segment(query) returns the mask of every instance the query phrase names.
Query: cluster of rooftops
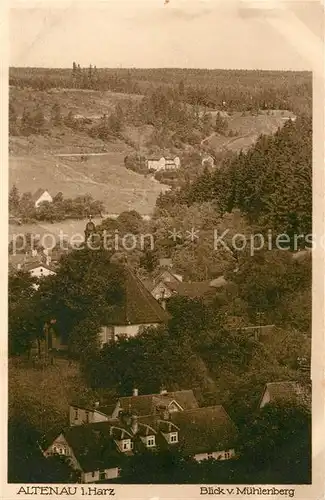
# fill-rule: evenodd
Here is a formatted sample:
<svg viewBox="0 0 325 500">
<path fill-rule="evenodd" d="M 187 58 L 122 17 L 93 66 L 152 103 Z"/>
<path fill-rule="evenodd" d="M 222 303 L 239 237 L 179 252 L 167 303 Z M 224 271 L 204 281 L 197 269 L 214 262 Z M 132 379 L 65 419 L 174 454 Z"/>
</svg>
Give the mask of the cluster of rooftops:
<svg viewBox="0 0 325 500">
<path fill-rule="evenodd" d="M 69 458 L 71 466 L 80 472 L 82 482 L 95 482 L 99 480 L 118 478 L 125 457 L 147 451 L 162 452 L 168 450 L 176 450 L 186 458 L 193 458 L 198 461 L 211 458 L 219 460 L 227 460 L 236 457 L 235 449 L 238 433 L 236 426 L 222 405 L 200 407 L 193 390 L 182 390 L 170 392 L 163 390 L 159 394 L 139 395 L 135 389 L 132 396 L 120 397 L 114 405 L 102 405 L 98 402 L 88 406 L 71 403 L 69 410 L 69 424 L 66 428 L 49 433 L 38 443 L 45 457 L 55 454 L 63 455 Z M 289 398 L 300 393 L 295 382 L 278 382 L 266 385 L 260 401 L 260 407 L 272 402 Z"/>
</svg>

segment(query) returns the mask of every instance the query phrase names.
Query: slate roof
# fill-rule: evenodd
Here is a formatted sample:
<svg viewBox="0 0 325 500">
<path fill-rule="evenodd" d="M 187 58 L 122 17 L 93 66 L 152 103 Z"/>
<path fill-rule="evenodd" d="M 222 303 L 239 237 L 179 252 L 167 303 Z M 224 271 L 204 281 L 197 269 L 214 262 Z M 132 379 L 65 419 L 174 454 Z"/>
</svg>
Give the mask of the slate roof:
<svg viewBox="0 0 325 500">
<path fill-rule="evenodd" d="M 102 413 L 110 418 L 111 417 L 116 405 L 100 405 L 97 407 L 93 408 L 94 411 L 98 411 L 98 412 Z"/>
<path fill-rule="evenodd" d="M 99 422 L 93 424 L 70 427 L 65 429 L 63 433 L 82 469 L 86 472 L 98 470 L 113 467 L 117 467 L 124 456 L 116 450 L 116 445 L 110 431 L 111 425 L 109 422 Z"/>
<path fill-rule="evenodd" d="M 145 287 L 138 277 L 127 267 L 125 267 L 122 272 L 122 286 L 124 290 L 124 296 L 121 304 L 117 305 L 109 316 L 106 318 L 105 323 L 107 326 L 112 325 L 145 324 L 165 323 L 169 320 L 170 316 L 160 305 Z"/>
<path fill-rule="evenodd" d="M 69 405 L 73 408 L 76 408 L 84 410 L 91 412 L 98 412 L 103 414 L 109 418 L 111 418 L 113 412 L 116 406 L 115 404 L 113 405 L 99 405 L 99 406 L 88 404 L 90 405 L 86 405 L 80 404 L 76 401 L 72 401 Z"/>
<path fill-rule="evenodd" d="M 171 414 L 171 419 L 180 429 L 179 433 L 180 449 L 185 456 L 192 456 L 196 454 L 227 450 L 234 447 L 238 433 L 237 428 L 223 407 L 222 405 L 217 406 L 200 408 L 183 412 L 176 412 Z"/>
<path fill-rule="evenodd" d="M 150 292 L 154 289 L 155 286 L 152 280 L 150 279 L 145 278 L 141 280 L 142 282 L 142 283 L 146 289 Z"/>
<path fill-rule="evenodd" d="M 39 262 L 29 262 L 24 265 L 24 270 L 28 271 L 32 271 L 34 269 L 38 269 L 36 268 L 42 267 L 50 271 L 54 272 L 53 268 L 50 266 L 46 264 L 41 261 L 37 261 Z"/>
<path fill-rule="evenodd" d="M 154 284 L 158 284 L 161 281 L 163 281 L 167 283 L 167 284 L 173 282 L 177 283 L 181 281 L 179 279 L 177 274 L 175 273 L 170 269 L 162 268 L 158 268 L 160 269 L 155 270 L 152 275 L 152 279 Z M 164 275 L 167 273 L 169 275 L 170 281 L 167 280 L 166 277 L 164 279 Z"/>
<path fill-rule="evenodd" d="M 262 395 L 261 402 L 266 390 L 269 392 L 270 398 L 270 403 L 274 403 L 289 402 L 290 400 L 299 398 L 303 393 L 302 389 L 297 382 L 291 381 L 282 381 L 276 382 L 267 383 Z"/>
<path fill-rule="evenodd" d="M 237 436 L 237 431 L 236 427 L 222 406 L 203 408 L 193 408 L 170 414 L 168 421 L 152 414 L 138 417 L 138 430 L 134 436 L 130 425 L 120 419 L 111 420 L 107 422 L 100 422 L 66 428 L 62 430 L 51 431 L 40 444 L 44 451 L 62 434 L 71 448 L 83 471 L 88 472 L 113 467 L 118 467 L 126 454 L 133 454 L 132 450 L 122 454 L 118 449 L 115 441 L 123 439 L 132 439 L 134 443 L 134 451 L 140 451 L 146 447 L 139 438 L 152 435 L 156 435 L 156 446 L 161 449 L 167 449 L 171 447 L 179 449 L 186 456 L 191 456 L 202 453 L 227 450 L 234 447 Z M 173 444 L 168 443 L 162 433 L 166 433 L 178 431 L 178 442 Z M 195 404 L 192 393 L 189 403 Z M 178 392 L 189 393 L 193 391 L 176 391 Z M 191 394 L 182 394 L 187 398 Z"/>
<path fill-rule="evenodd" d="M 157 394 L 122 397 L 119 400 L 121 407 L 124 411 L 133 411 L 140 416 L 150 415 L 154 414 L 157 403 L 166 401 L 170 402 L 174 400 L 185 410 L 198 408 L 198 404 L 196 399 L 192 390 L 184 390 L 178 391 L 169 392 L 165 395 Z"/>
<path fill-rule="evenodd" d="M 163 268 L 172 268 L 173 264 L 172 259 L 170 258 L 163 258 L 159 259 L 159 266 Z"/>
<path fill-rule="evenodd" d="M 158 161 L 162 159 L 162 158 L 166 160 L 167 161 L 174 161 L 177 156 L 178 155 L 173 156 L 167 155 L 153 155 L 149 157 L 148 156 L 147 161 Z"/>
</svg>

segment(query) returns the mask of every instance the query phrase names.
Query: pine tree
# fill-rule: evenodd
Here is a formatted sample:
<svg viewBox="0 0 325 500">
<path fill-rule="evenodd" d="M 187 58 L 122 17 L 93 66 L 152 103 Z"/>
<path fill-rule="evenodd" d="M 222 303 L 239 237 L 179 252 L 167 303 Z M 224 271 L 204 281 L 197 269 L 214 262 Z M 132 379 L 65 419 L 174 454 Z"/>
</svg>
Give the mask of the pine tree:
<svg viewBox="0 0 325 500">
<path fill-rule="evenodd" d="M 59 126 L 62 122 L 62 117 L 60 105 L 57 103 L 56 103 L 52 106 L 51 113 L 51 123 L 55 126 Z"/>
<path fill-rule="evenodd" d="M 18 214 L 19 209 L 20 197 L 18 189 L 15 184 L 14 184 L 11 189 L 9 195 L 9 211 L 13 213 L 14 215 Z"/>
<path fill-rule="evenodd" d="M 15 108 L 12 103 L 9 103 L 9 132 L 10 134 L 14 134 L 16 133 L 17 119 L 18 117 Z"/>
<path fill-rule="evenodd" d="M 21 121 L 22 126 L 22 130 L 23 134 L 28 135 L 31 133 L 32 133 L 32 119 L 30 111 L 28 109 L 24 108 Z"/>
<path fill-rule="evenodd" d="M 179 96 L 183 97 L 185 93 L 185 85 L 183 80 L 180 80 L 178 90 Z"/>
<path fill-rule="evenodd" d="M 45 119 L 44 114 L 41 108 L 39 107 L 38 106 L 32 116 L 32 125 L 35 133 L 40 133 L 44 127 L 45 123 Z"/>
</svg>

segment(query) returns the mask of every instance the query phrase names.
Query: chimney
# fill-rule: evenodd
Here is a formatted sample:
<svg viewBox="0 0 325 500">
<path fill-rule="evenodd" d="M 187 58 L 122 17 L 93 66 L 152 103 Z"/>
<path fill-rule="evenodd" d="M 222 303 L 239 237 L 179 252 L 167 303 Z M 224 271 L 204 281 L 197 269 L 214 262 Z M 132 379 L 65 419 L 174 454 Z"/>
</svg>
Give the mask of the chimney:
<svg viewBox="0 0 325 500">
<path fill-rule="evenodd" d="M 98 408 L 100 403 L 101 402 L 97 401 L 94 403 L 95 408 Z"/>
<path fill-rule="evenodd" d="M 135 388 L 133 390 L 133 396 L 136 396 L 134 397 L 138 396 L 138 390 L 139 389 Z"/>
<path fill-rule="evenodd" d="M 163 386 L 160 391 L 161 396 L 162 395 L 166 395 L 168 392 Z"/>
<path fill-rule="evenodd" d="M 48 265 L 49 266 L 51 262 L 51 256 L 47 255 L 46 258 L 46 265 Z"/>
<path fill-rule="evenodd" d="M 22 268 L 22 267 L 21 263 L 18 263 L 17 266 L 17 270 L 21 270 Z"/>
<path fill-rule="evenodd" d="M 121 413 L 120 418 L 123 424 L 127 426 L 130 426 L 132 423 L 132 415 L 131 417 L 130 412 L 125 411 Z"/>
<path fill-rule="evenodd" d="M 138 431 L 138 416 L 133 414 L 131 418 L 131 429 L 133 434 L 135 435 Z"/>
<path fill-rule="evenodd" d="M 163 420 L 169 420 L 170 416 L 170 415 L 168 410 L 164 410 L 162 413 L 162 416 Z"/>
</svg>

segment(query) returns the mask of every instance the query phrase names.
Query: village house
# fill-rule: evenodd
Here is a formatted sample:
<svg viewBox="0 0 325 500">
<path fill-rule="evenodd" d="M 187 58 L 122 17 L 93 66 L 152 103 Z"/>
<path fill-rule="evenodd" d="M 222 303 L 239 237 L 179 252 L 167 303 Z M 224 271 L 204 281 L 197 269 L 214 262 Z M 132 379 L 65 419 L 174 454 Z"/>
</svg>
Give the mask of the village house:
<svg viewBox="0 0 325 500">
<path fill-rule="evenodd" d="M 122 302 L 116 306 L 112 312 L 103 323 L 100 334 L 100 342 L 102 346 L 117 339 L 119 337 L 133 337 L 137 335 L 146 328 L 151 327 L 157 327 L 167 322 L 169 318 L 169 314 L 164 310 L 145 287 L 138 277 L 126 266 L 123 270 L 123 285 L 124 294 Z"/>
<path fill-rule="evenodd" d="M 102 405 L 98 402 L 91 406 L 86 406 L 75 404 L 70 404 L 69 417 L 69 422 L 71 426 L 110 420 L 118 417 L 121 412 L 132 411 L 141 416 L 156 414 L 160 409 L 164 408 L 170 412 L 177 411 L 181 411 L 198 408 L 198 403 L 192 390 L 185 390 L 169 392 L 162 389 L 159 394 L 139 395 L 137 389 L 134 389 L 132 396 L 120 397 L 114 405 Z"/>
<path fill-rule="evenodd" d="M 67 251 L 44 249 L 42 251 L 36 248 L 23 253 L 9 254 L 8 258 L 9 270 L 10 272 L 23 271 L 28 271 L 33 276 L 40 277 L 55 274 L 55 269 L 61 258 Z"/>
<path fill-rule="evenodd" d="M 194 299 L 201 298 L 210 298 L 215 296 L 227 287 L 228 283 L 226 279 L 222 276 L 212 280 L 196 281 L 184 281 L 182 276 L 173 272 L 170 268 L 163 270 L 159 270 L 154 274 L 151 282 L 147 281 L 146 284 L 147 288 L 156 300 L 163 304 L 169 298 L 176 295 Z"/>
<path fill-rule="evenodd" d="M 268 404 L 278 404 L 292 402 L 308 402 L 309 396 L 306 390 L 303 389 L 297 382 L 293 381 L 280 381 L 278 382 L 272 382 L 266 384 L 264 390 L 260 399 L 259 406 L 260 409 L 264 407 Z"/>
<path fill-rule="evenodd" d="M 80 472 L 81 482 L 90 483 L 117 478 L 120 474 L 125 457 L 146 451 L 178 450 L 185 458 L 192 458 L 198 461 L 207 459 L 228 460 L 235 457 L 235 447 L 237 436 L 237 429 L 228 414 L 221 405 L 200 408 L 192 390 L 171 392 L 163 391 L 159 394 L 139 395 L 135 392 L 131 397 L 120 397 L 112 412 L 112 407 L 100 407 L 99 404 L 88 411 L 93 415 L 98 414 L 102 420 L 80 421 L 78 411 L 87 409 L 74 406 L 70 406 L 70 427 L 48 435 L 39 443 L 45 457 L 56 454 L 65 456 L 69 458 L 71 466 Z"/>
<path fill-rule="evenodd" d="M 202 155 L 202 157 L 201 161 L 202 167 L 214 168 L 215 164 L 215 161 L 213 156 L 208 154 L 204 155 Z"/>
<path fill-rule="evenodd" d="M 53 199 L 49 192 L 45 189 L 39 188 L 34 194 L 32 197 L 34 204 L 35 208 L 38 208 L 41 203 L 43 202 L 47 202 L 52 203 L 53 201 Z"/>
<path fill-rule="evenodd" d="M 23 270 L 28 271 L 31 276 L 36 278 L 39 279 L 44 277 L 51 276 L 55 275 L 56 273 L 52 267 L 48 264 L 40 262 L 36 263 L 29 263 L 25 264 Z"/>
<path fill-rule="evenodd" d="M 178 283 L 182 282 L 183 277 L 179 274 L 174 273 L 171 269 L 165 268 L 167 269 L 159 269 L 154 273 L 150 282 L 146 282 L 146 286 L 148 286 L 149 291 L 156 300 L 161 301 L 167 299 L 173 295 L 173 291 L 169 285 Z"/>
<path fill-rule="evenodd" d="M 179 169 L 181 164 L 180 159 L 178 156 L 171 157 L 159 156 L 155 156 L 148 158 L 146 161 L 148 170 L 157 172 L 164 171 L 178 170 Z"/>
</svg>

